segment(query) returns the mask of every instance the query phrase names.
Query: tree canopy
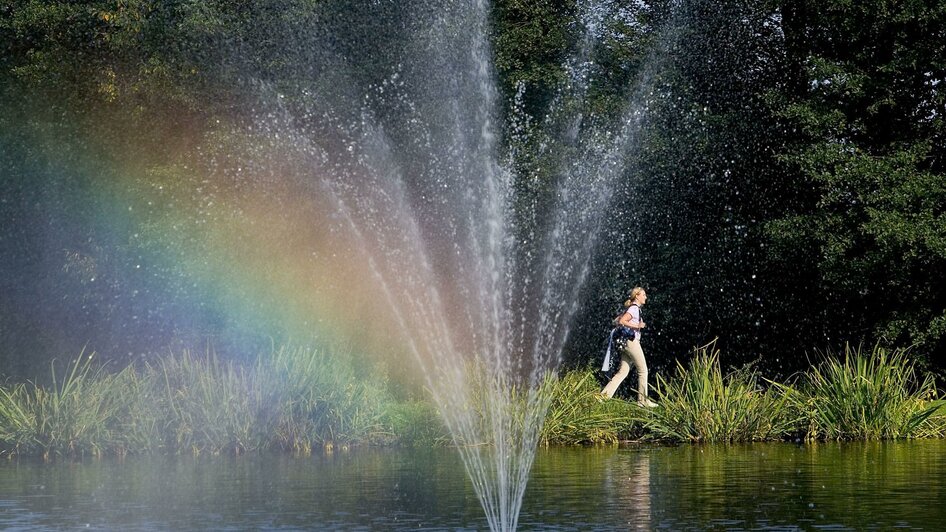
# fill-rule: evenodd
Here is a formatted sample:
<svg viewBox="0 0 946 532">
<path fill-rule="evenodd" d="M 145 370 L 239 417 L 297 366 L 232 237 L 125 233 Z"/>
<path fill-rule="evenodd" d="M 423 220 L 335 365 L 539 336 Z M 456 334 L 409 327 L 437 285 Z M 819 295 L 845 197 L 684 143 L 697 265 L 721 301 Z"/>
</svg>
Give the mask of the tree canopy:
<svg viewBox="0 0 946 532">
<path fill-rule="evenodd" d="M 807 353 L 847 342 L 909 346 L 928 367 L 946 368 L 946 167 L 946 2 L 870 0 L 661 0 L 653 2 L 599 2 L 601 21 L 591 55 L 590 86 L 581 103 L 589 122 L 617 121 L 633 105 L 647 110 L 634 158 L 615 197 L 615 210 L 568 347 L 570 364 L 581 364 L 598 355 L 604 329 L 628 288 L 639 283 L 649 288 L 654 359 L 658 366 L 715 337 L 736 362 L 758 359 L 778 371 L 791 372 L 808 363 Z M 133 143 L 152 146 L 147 155 L 160 165 L 168 152 L 197 143 L 221 117 L 234 121 L 252 105 L 236 87 L 261 80 L 289 94 L 300 93 L 314 43 L 350 56 L 349 39 L 375 38 L 375 57 L 338 66 L 373 83 L 381 74 L 373 69 L 410 20 L 383 23 L 382 17 L 403 17 L 423 3 L 378 3 L 378 8 L 345 2 L 295 0 L 236 2 L 7 0 L 0 3 L 0 141 L 6 166 L 0 193 L 26 201 L 22 183 L 10 175 L 30 158 L 12 147 L 23 140 L 24 124 L 69 124 L 72 136 L 94 127 L 107 154 Z M 506 123 L 537 129 L 552 105 L 567 105 L 568 62 L 582 45 L 588 22 L 580 2 L 497 0 L 492 7 L 492 55 Z M 551 157 L 567 157 L 567 146 L 559 154 L 543 155 L 535 142 L 508 127 L 504 145 L 516 148 L 516 187 L 540 195 L 557 179 Z M 357 20 L 364 22 L 359 34 L 317 40 L 313 37 Z M 543 205 L 523 202 L 521 210 Z"/>
</svg>

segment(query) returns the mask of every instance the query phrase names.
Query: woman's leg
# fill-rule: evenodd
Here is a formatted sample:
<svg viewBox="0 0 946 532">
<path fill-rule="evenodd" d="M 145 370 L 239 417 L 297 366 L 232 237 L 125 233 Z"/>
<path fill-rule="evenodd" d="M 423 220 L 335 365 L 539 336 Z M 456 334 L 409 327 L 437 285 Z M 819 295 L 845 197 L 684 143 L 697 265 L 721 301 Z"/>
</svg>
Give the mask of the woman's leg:
<svg viewBox="0 0 946 532">
<path fill-rule="evenodd" d="M 601 393 L 608 398 L 612 397 L 624 379 L 626 378 L 630 371 L 630 360 L 624 350 L 622 350 L 620 364 L 618 372 L 615 374 L 602 391 Z"/>
<path fill-rule="evenodd" d="M 626 347 L 626 352 L 633 362 L 636 368 L 638 375 L 638 383 L 637 390 L 639 403 L 646 403 L 648 394 L 648 371 L 643 351 L 638 340 L 628 341 Z"/>
</svg>

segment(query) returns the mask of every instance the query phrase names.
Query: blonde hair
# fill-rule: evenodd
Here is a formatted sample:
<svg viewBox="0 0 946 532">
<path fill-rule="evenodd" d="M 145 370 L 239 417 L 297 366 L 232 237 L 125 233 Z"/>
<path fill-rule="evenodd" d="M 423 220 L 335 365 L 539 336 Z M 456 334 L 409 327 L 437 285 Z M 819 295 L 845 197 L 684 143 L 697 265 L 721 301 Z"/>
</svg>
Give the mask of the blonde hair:
<svg viewBox="0 0 946 532">
<path fill-rule="evenodd" d="M 629 297 L 624 303 L 624 307 L 628 308 L 632 305 L 639 294 L 645 290 L 642 287 L 638 286 L 632 289 L 628 297 Z"/>
</svg>

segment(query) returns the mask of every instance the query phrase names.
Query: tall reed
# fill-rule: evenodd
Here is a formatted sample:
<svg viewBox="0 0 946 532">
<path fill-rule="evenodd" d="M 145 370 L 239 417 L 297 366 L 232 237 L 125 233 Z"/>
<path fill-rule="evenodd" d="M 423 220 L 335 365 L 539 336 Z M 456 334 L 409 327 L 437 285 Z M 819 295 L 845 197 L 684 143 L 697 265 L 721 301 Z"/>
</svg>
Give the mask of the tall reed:
<svg viewBox="0 0 946 532">
<path fill-rule="evenodd" d="M 602 401 L 599 395 L 600 387 L 594 375 L 594 369 L 566 372 L 562 377 L 556 377 L 546 384 L 552 397 L 541 435 L 540 441 L 545 445 L 560 444 L 587 444 L 614 443 L 632 436 L 638 428 L 630 414 L 635 408 L 625 401 L 617 399 Z"/>
<path fill-rule="evenodd" d="M 929 402 L 929 408 L 933 410 L 932 414 L 923 421 L 913 436 L 917 438 L 942 438 L 946 437 L 946 400 L 939 399 Z"/>
<path fill-rule="evenodd" d="M 125 447 L 120 444 L 119 418 L 123 406 L 122 397 L 114 392 L 114 385 L 128 376 L 123 372 L 111 376 L 92 363 L 94 354 L 87 355 L 83 352 L 67 368 L 63 375 L 57 375 L 56 362 L 52 364 L 52 385 L 48 388 L 32 382 L 15 385 L 10 389 L 0 388 L 0 440 L 6 450 L 18 453 L 38 454 L 47 457 L 54 455 L 98 455 Z"/>
<path fill-rule="evenodd" d="M 325 350 L 286 346 L 262 356 L 250 367 L 222 361 L 212 354 L 198 358 L 186 352 L 166 358 L 149 370 L 158 376 L 164 387 L 158 401 L 165 416 L 163 423 L 169 447 L 178 450 L 243 453 L 275 447 L 302 452 L 336 444 L 347 445 L 379 438 L 384 433 L 383 420 L 385 408 L 390 401 L 383 377 L 370 381 L 356 378 L 352 365 L 339 361 L 337 352 L 330 354 Z"/>
<path fill-rule="evenodd" d="M 843 359 L 829 353 L 822 362 L 812 367 L 805 375 L 802 383 L 797 389 L 786 385 L 779 385 L 805 422 L 801 431 L 806 439 L 877 439 L 918 437 L 936 432 L 937 426 L 930 419 L 940 404 L 933 402 L 937 394 L 932 374 L 918 380 L 913 362 L 908 358 L 906 350 L 898 349 L 891 351 L 877 345 L 867 354 L 846 345 Z"/>
<path fill-rule="evenodd" d="M 278 390 L 264 386 L 259 369 L 255 371 L 229 361 L 221 361 L 213 352 L 201 358 L 185 351 L 179 355 L 166 357 L 147 369 L 156 384 L 154 397 L 167 448 L 178 450 L 205 451 L 213 453 L 230 452 L 237 454 L 264 449 L 269 445 L 269 436 L 278 422 L 280 396 Z"/>
<path fill-rule="evenodd" d="M 262 355 L 247 365 L 221 359 L 214 354 L 172 353 L 153 363 L 109 373 L 92 356 L 83 354 L 61 372 L 60 365 L 52 365 L 52 385 L 45 386 L 30 382 L 0 386 L 0 453 L 54 456 L 158 451 L 176 453 L 242 453 L 275 448 L 300 452 L 361 443 L 431 445 L 455 443 L 474 447 L 494 442 L 453 440 L 430 402 L 397 403 L 389 393 L 386 380 L 369 365 L 358 366 L 352 353 L 287 346 Z M 858 439 L 946 437 L 946 411 L 930 375 L 920 380 L 905 351 L 876 348 L 869 354 L 846 348 L 843 359 L 830 355 L 791 384 L 766 383 L 752 366 L 723 373 L 714 343 L 695 350 L 691 359 L 668 378 L 656 377 L 655 395 L 661 405 L 649 410 L 618 399 L 602 401 L 594 369 L 575 370 L 549 378 L 537 392 L 519 388 L 470 366 L 466 408 L 479 428 L 471 437 L 489 437 L 499 407 L 505 415 L 501 434 L 518 435 L 533 412 L 547 411 L 539 441 L 545 445 L 611 443 L 629 439 L 706 442 L 772 440 L 799 437 L 807 439 Z"/>
<path fill-rule="evenodd" d="M 429 401 L 414 400 L 406 402 L 391 404 L 386 410 L 383 425 L 389 430 L 380 441 L 410 447 L 441 447 L 449 445 L 452 439 L 448 430 L 434 405 Z"/>
<path fill-rule="evenodd" d="M 270 384 L 284 392 L 280 422 L 276 428 L 277 444 L 286 449 L 307 452 L 316 446 L 379 441 L 385 438 L 389 431 L 385 424 L 386 412 L 394 402 L 388 393 L 387 381 L 383 374 L 367 362 L 359 367 L 353 353 L 340 354 L 316 349 L 287 346 L 274 350 L 263 374 Z M 354 365 L 339 360 L 354 361 Z"/>
<path fill-rule="evenodd" d="M 785 396 L 762 386 L 758 372 L 752 367 L 737 369 L 724 376 L 720 367 L 719 352 L 712 343 L 694 350 L 694 355 L 686 366 L 678 361 L 675 375 L 668 379 L 657 376 L 655 392 L 660 406 L 652 409 L 636 408 L 632 416 L 642 423 L 649 437 L 660 440 L 706 442 L 737 442 L 779 439 L 790 431 L 794 421 L 790 415 Z"/>
<path fill-rule="evenodd" d="M 111 373 L 94 364 L 92 356 L 80 356 L 61 378 L 53 365 L 52 387 L 29 382 L 0 387 L 0 452 L 49 456 L 158 451 L 177 453 L 241 453 L 276 448 L 307 452 L 317 448 L 391 439 L 385 415 L 393 403 L 384 379 L 357 378 L 352 365 L 338 360 L 337 354 L 322 350 L 286 347 L 261 356 L 253 365 L 219 359 L 214 353 L 199 356 L 187 351 L 167 355 L 156 362 Z"/>
</svg>

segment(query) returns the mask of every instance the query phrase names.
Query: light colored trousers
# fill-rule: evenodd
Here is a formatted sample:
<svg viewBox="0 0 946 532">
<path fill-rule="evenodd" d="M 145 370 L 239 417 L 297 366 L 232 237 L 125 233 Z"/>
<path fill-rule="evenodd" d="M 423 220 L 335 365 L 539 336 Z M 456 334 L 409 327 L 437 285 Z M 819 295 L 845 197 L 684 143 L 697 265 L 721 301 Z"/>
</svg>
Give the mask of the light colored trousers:
<svg viewBox="0 0 946 532">
<path fill-rule="evenodd" d="M 608 398 L 612 398 L 617 389 L 630 372 L 630 365 L 632 361 L 635 366 L 638 374 L 638 385 L 637 389 L 639 402 L 643 402 L 647 399 L 648 391 L 648 371 L 643 351 L 640 345 L 639 339 L 635 339 L 626 343 L 625 349 L 622 350 L 620 366 L 618 371 L 601 392 Z"/>
</svg>

